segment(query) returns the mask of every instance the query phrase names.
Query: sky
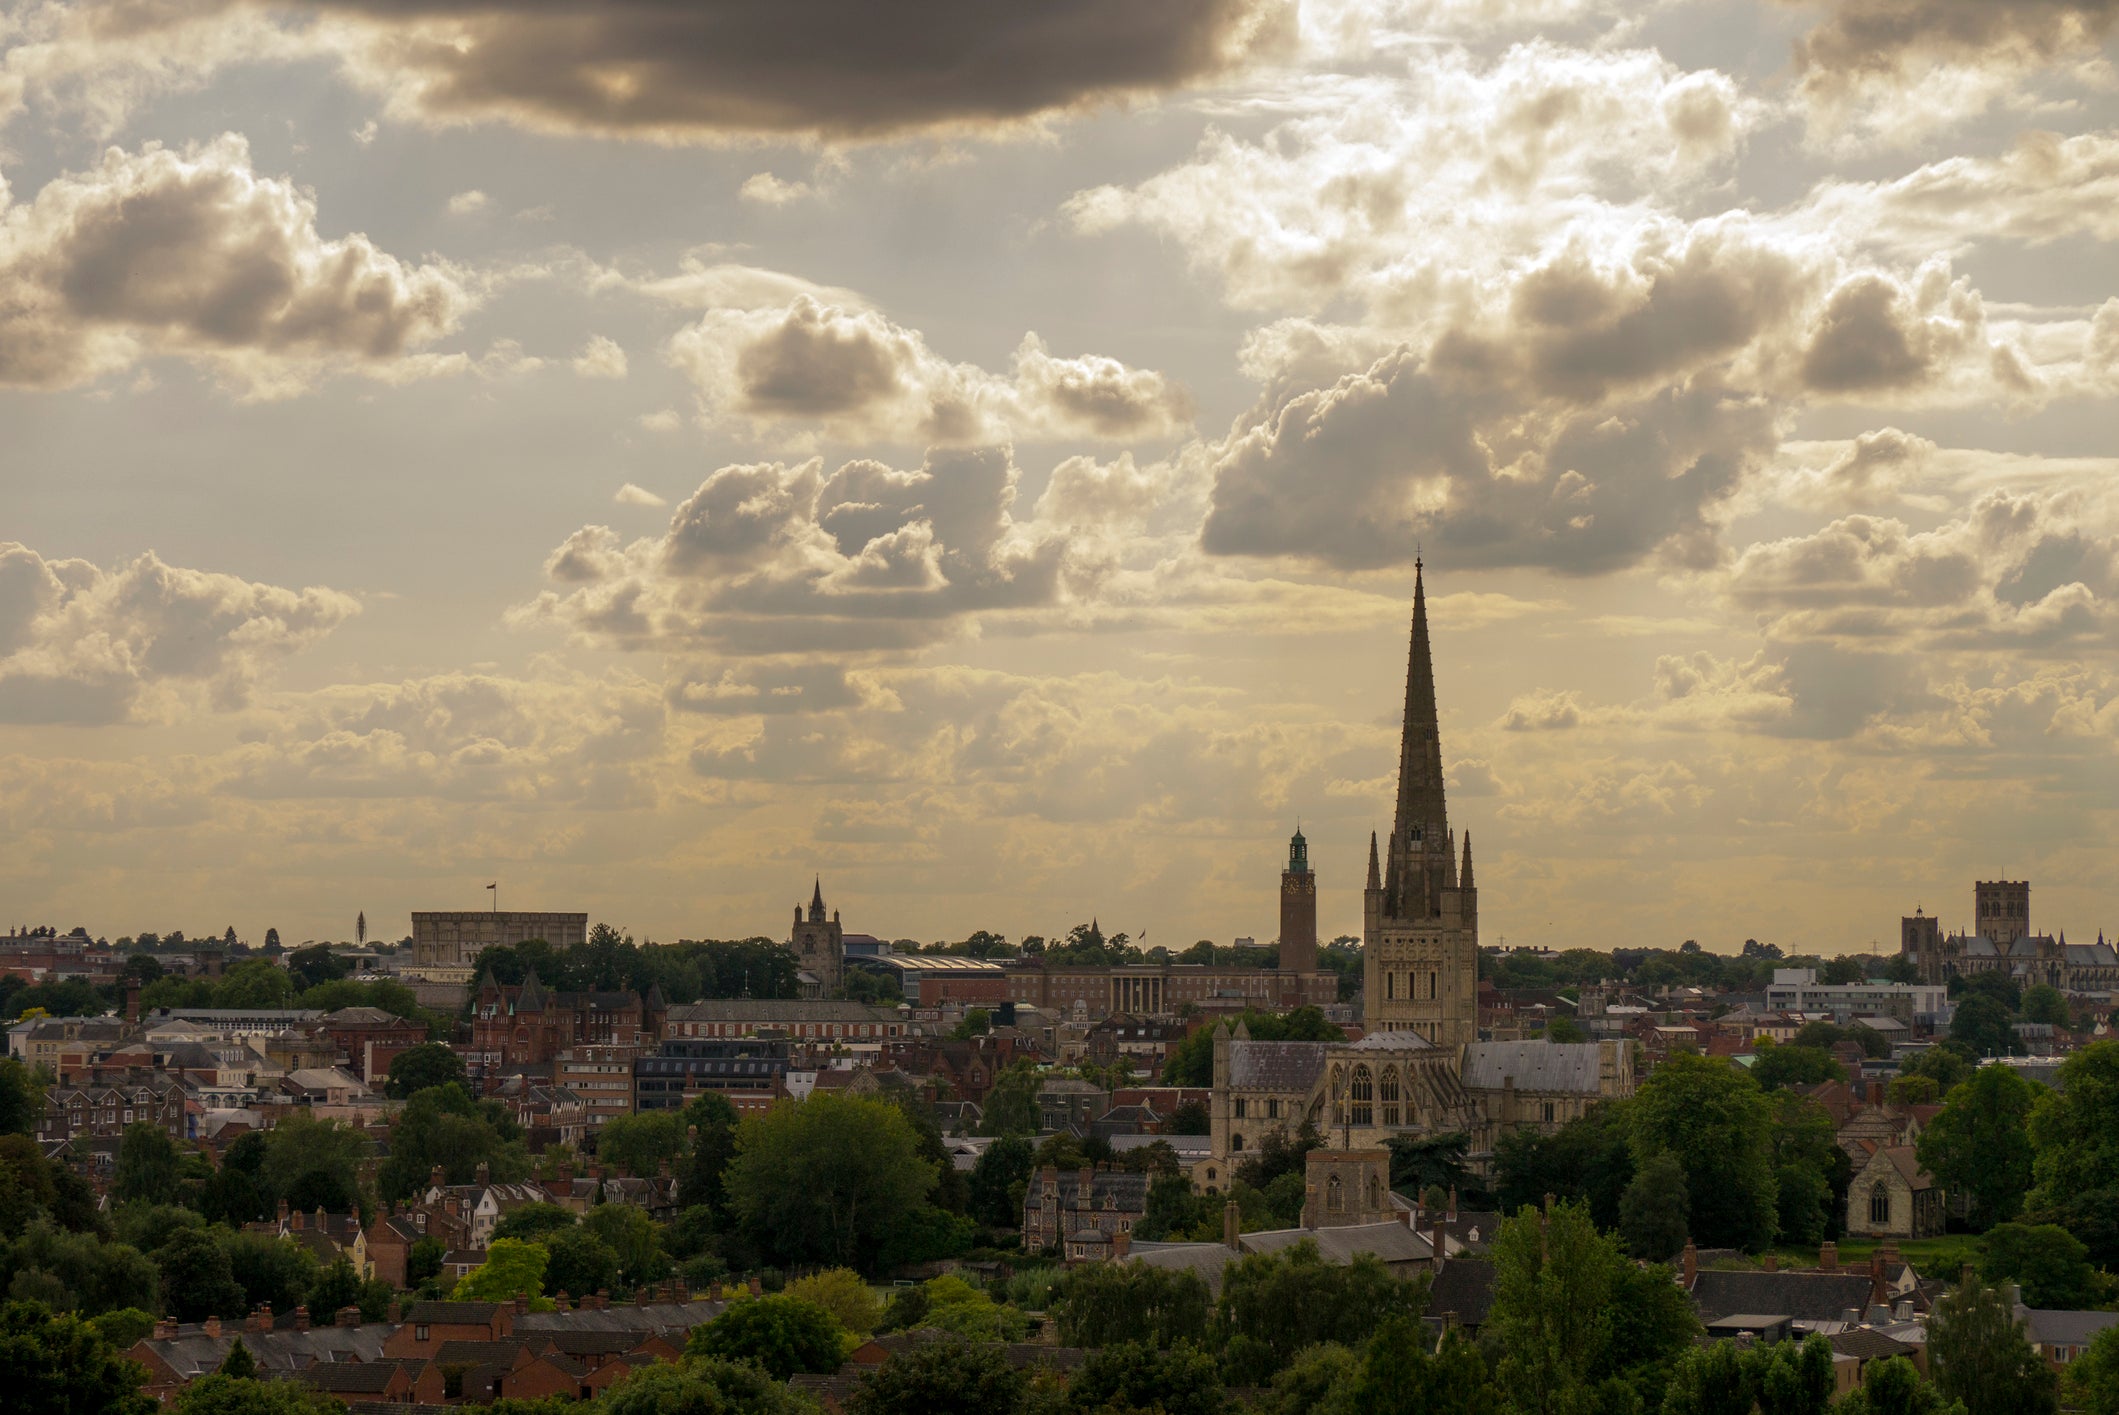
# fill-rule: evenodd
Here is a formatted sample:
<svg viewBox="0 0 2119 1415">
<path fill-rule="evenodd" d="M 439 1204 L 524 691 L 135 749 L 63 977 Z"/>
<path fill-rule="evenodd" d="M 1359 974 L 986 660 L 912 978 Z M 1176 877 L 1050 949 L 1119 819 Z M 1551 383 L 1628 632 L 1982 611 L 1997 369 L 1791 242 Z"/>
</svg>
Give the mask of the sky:
<svg viewBox="0 0 2119 1415">
<path fill-rule="evenodd" d="M 1474 837 L 1486 944 L 1887 950 L 1913 908 L 1969 926 L 1974 879 L 2029 878 L 2034 926 L 2084 940 L 2119 924 L 2119 36 L 2119 0 L 920 0 L 598 0 L 5 0 L 0 41 L 0 923 L 312 938 L 404 933 L 416 908 L 581 910 L 645 938 L 779 936 L 816 875 L 850 930 L 926 940 L 1059 933 L 1091 917 L 1150 945 L 1273 935 L 1288 834 L 1309 835 L 1325 935 L 1357 931 L 1368 832 L 1389 829 L 1414 558 L 1425 560 L 1453 825 Z"/>
</svg>

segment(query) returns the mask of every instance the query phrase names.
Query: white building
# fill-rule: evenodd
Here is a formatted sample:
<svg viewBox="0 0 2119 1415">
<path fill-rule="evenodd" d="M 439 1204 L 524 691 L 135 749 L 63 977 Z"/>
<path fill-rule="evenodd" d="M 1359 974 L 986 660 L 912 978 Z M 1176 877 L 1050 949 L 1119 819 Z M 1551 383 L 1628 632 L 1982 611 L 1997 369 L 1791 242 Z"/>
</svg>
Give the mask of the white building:
<svg viewBox="0 0 2119 1415">
<path fill-rule="evenodd" d="M 1902 984 L 1867 981 L 1855 984 L 1829 985 L 1818 983 L 1814 969 L 1777 969 L 1766 996 L 1767 1010 L 1830 1015 L 1834 1022 L 1842 1024 L 1866 1014 L 1893 1016 L 1908 1024 L 1921 1021 L 1934 1025 L 1946 1025 L 1950 1016 L 1947 986 L 1936 984 Z"/>
</svg>

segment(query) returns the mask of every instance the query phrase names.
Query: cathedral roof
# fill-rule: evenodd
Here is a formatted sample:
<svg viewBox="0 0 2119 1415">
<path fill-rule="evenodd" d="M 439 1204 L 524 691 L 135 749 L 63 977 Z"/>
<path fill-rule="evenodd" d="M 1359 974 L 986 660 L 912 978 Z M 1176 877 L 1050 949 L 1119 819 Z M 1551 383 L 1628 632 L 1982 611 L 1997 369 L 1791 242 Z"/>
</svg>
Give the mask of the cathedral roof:
<svg viewBox="0 0 2119 1415">
<path fill-rule="evenodd" d="M 1322 1073 L 1325 1062 L 1326 1042 L 1279 1042 L 1232 1040 L 1229 1044 L 1229 1083 L 1232 1087 L 1285 1091 L 1307 1091 Z"/>
<path fill-rule="evenodd" d="M 1467 1044 L 1460 1073 L 1464 1086 L 1471 1089 L 1501 1089 L 1511 1078 L 1518 1090 L 1596 1094 L 1600 1091 L 1602 1056 L 1599 1043 L 1558 1043 L 1543 1041 L 1511 1041 Z"/>
<path fill-rule="evenodd" d="M 1395 1029 L 1370 1032 L 1357 1041 L 1338 1045 L 1336 1050 L 1373 1051 L 1407 1051 L 1434 1050 L 1434 1044 L 1418 1032 L 1410 1029 Z"/>
</svg>

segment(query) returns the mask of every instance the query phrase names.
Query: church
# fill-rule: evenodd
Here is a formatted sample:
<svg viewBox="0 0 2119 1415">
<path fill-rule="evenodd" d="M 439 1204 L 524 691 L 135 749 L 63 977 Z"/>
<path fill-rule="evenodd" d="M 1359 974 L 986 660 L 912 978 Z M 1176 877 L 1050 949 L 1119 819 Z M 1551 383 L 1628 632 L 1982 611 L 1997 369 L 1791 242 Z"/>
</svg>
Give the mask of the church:
<svg viewBox="0 0 2119 1415">
<path fill-rule="evenodd" d="M 1601 1100 L 1632 1094 L 1635 1085 L 1630 1042 L 1481 1041 L 1477 1026 L 1478 900 L 1469 830 L 1460 849 L 1448 816 L 1422 563 L 1417 564 L 1395 814 L 1388 842 L 1371 837 L 1364 897 L 1364 1035 L 1341 1043 L 1253 1040 L 1243 1025 L 1216 1024 L 1210 1154 L 1194 1166 L 1195 1185 L 1210 1192 L 1226 1188 L 1236 1167 L 1272 1133 L 1311 1124 L 1333 1150 L 1376 1150 L 1395 1135 L 1429 1137 L 1464 1132 L 1474 1166 L 1485 1169 L 1501 1136 L 1527 1126 L 1550 1134 Z"/>
</svg>

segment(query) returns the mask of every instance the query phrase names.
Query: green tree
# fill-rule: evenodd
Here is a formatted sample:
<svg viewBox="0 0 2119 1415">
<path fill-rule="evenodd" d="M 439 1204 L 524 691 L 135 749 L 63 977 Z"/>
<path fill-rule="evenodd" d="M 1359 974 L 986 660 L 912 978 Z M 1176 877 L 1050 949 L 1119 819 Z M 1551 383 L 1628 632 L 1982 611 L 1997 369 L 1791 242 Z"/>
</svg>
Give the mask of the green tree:
<svg viewBox="0 0 2119 1415">
<path fill-rule="evenodd" d="M 1319 1007 L 1305 1006 L 1280 1015 L 1248 1008 L 1238 1019 L 1254 1041 L 1345 1041 L 1344 1031 L 1325 1019 Z M 1168 1052 L 1162 1084 L 1170 1086 L 1203 1087 L 1213 1085 L 1212 1066 L 1215 1027 L 1201 1027 Z"/>
<path fill-rule="evenodd" d="M 2024 990 L 2021 1001 L 2021 1012 L 2025 1021 L 2065 1028 L 2070 1025 L 2070 1015 L 2065 997 L 2059 990 L 2049 985 L 2038 984 Z"/>
<path fill-rule="evenodd" d="M 1495 1269 L 1493 1301 L 1481 1338 L 1490 1333 L 1502 1355 L 1497 1379 L 1517 1409 L 1526 1412 L 1557 1412 L 1575 1408 L 1585 1402 L 1606 1365 L 1611 1342 L 1614 1299 L 1621 1272 L 1629 1266 L 1615 1243 L 1598 1232 L 1585 1204 L 1559 1203 L 1547 1214 L 1527 1209 L 1501 1222 L 1491 1249 Z"/>
<path fill-rule="evenodd" d="M 9 1057 L 0 1060 L 0 1135 L 32 1135 L 45 1111 L 45 1084 L 36 1072 L 22 1061 Z"/>
<path fill-rule="evenodd" d="M 619 1260 L 622 1281 L 635 1286 L 656 1282 L 668 1275 L 669 1261 L 659 1244 L 656 1226 L 643 1210 L 626 1204 L 605 1203 L 591 1210 L 582 1220 L 582 1227 L 610 1248 Z"/>
<path fill-rule="evenodd" d="M 1604 1102 L 1549 1137 L 1527 1128 L 1502 1137 L 1496 1146 L 1496 1201 L 1504 1214 L 1541 1204 L 1544 1196 L 1587 1202 L 1599 1227 L 1618 1228 L 1622 1198 L 1636 1171 L 1625 1102 Z"/>
<path fill-rule="evenodd" d="M 1331 1389 L 1325 1408 L 1332 1415 L 1422 1415 L 1446 1411 L 1453 1415 L 1497 1415 L 1504 1403 L 1477 1347 L 1454 1331 L 1446 1335 L 1439 1347 L 1430 1355 L 1429 1338 L 1416 1321 L 1396 1315 L 1385 1322 L 1367 1344 L 1351 1370 Z"/>
<path fill-rule="evenodd" d="M 1768 1038 L 1760 1038 L 1756 1048 L 1757 1058 L 1750 1072 L 1761 1088 L 1770 1091 L 1788 1087 L 1813 1085 L 1829 1081 L 1845 1081 L 1846 1070 L 1826 1049 L 1793 1045 L 1776 1045 Z"/>
<path fill-rule="evenodd" d="M 163 1204 L 176 1202 L 179 1189 L 180 1156 L 175 1142 L 162 1127 L 151 1122 L 139 1121 L 127 1126 L 122 1135 L 113 1178 L 113 1195 L 121 1201 L 140 1201 Z"/>
<path fill-rule="evenodd" d="M 292 990 L 298 992 L 349 976 L 355 970 L 351 960 L 335 953 L 326 944 L 314 944 L 295 949 L 285 956 L 285 970 L 292 984 Z"/>
<path fill-rule="evenodd" d="M 597 1134 L 597 1156 L 623 1176 L 650 1177 L 656 1175 L 664 1162 L 674 1161 L 682 1150 L 685 1137 L 683 1120 L 678 1113 L 669 1111 L 650 1112 L 614 1117 L 605 1123 Z"/>
<path fill-rule="evenodd" d="M 231 1274 L 243 1291 L 245 1310 L 253 1310 L 260 1304 L 270 1304 L 277 1313 L 288 1313 L 306 1300 L 318 1274 L 318 1262 L 308 1250 L 291 1239 L 261 1234 L 231 1233 L 223 1229 L 212 1230 L 229 1255 Z"/>
<path fill-rule="evenodd" d="M 2017 1050 L 2008 1006 L 1988 995 L 1967 993 L 1956 1003 L 1949 1031 L 1950 1040 L 1976 1057 L 2009 1056 Z"/>
<path fill-rule="evenodd" d="M 2010 1222 L 2000 1224 L 1988 1231 L 1980 1263 L 1980 1276 L 1990 1286 L 2010 1282 L 2018 1283 L 2024 1305 L 2040 1309 L 2080 1309 L 2099 1305 L 2102 1297 L 2098 1273 L 2089 1261 L 2087 1248 L 2063 1227 Z"/>
<path fill-rule="evenodd" d="M 152 1256 L 161 1274 L 163 1310 L 181 1321 L 198 1321 L 210 1315 L 241 1318 L 247 1311 L 245 1292 L 234 1278 L 228 1249 L 207 1230 L 187 1227 L 176 1231 Z"/>
<path fill-rule="evenodd" d="M 1816 1099 L 1784 1090 L 1769 1095 L 1772 1158 L 1775 1168 L 1778 1241 L 1806 1247 L 1823 1241 L 1834 1214 L 1843 1211 L 1844 1194 L 1852 1178 L 1852 1163 L 1837 1142 L 1837 1129 L 1832 1117 Z"/>
<path fill-rule="evenodd" d="M 1901 1076 L 1925 1076 L 1937 1082 L 1939 1096 L 1944 1096 L 1971 1074 L 1972 1067 L 1963 1055 L 1945 1044 L 1926 1048 L 1901 1068 Z"/>
<path fill-rule="evenodd" d="M 2088 1415 L 2119 1415 L 2119 1326 L 2111 1326 L 2098 1333 L 2086 1352 L 2070 1363 L 2066 1377 L 2066 1384 L 2070 1402 Z"/>
<path fill-rule="evenodd" d="M 727 1208 L 723 1180 L 728 1163 L 733 1158 L 739 1116 L 726 1097 L 707 1091 L 689 1103 L 683 1113 L 690 1150 L 680 1174 L 679 1201 L 684 1208 L 706 1205 L 718 1212 Z"/>
<path fill-rule="evenodd" d="M 757 1364 L 781 1382 L 798 1372 L 821 1373 L 836 1371 L 844 1358 L 846 1332 L 827 1310 L 816 1303 L 782 1293 L 736 1300 L 716 1320 L 694 1328 L 686 1348 L 689 1354 Z"/>
<path fill-rule="evenodd" d="M 1006 1068 L 996 1078 L 982 1106 L 981 1133 L 994 1136 L 1028 1136 L 1036 1134 L 1042 1124 L 1036 1096 L 1041 1082 L 1036 1068 L 1030 1062 L 1019 1060 Z"/>
<path fill-rule="evenodd" d="M 1679 1053 L 1656 1068 L 1629 1103 L 1630 1131 L 1638 1163 L 1667 1152 L 1676 1154 L 1685 1170 L 1691 1207 L 1689 1231 L 1699 1244 L 1760 1251 L 1771 1242 L 1778 1228 L 1778 1196 L 1771 1147 L 1771 1111 L 1756 1082 L 1740 1068 L 1718 1058 Z"/>
<path fill-rule="evenodd" d="M 242 1340 L 240 1336 L 236 1336 L 222 1361 L 216 1369 L 218 1374 L 237 1379 L 250 1379 L 255 1377 L 257 1369 L 256 1359 Z"/>
<path fill-rule="evenodd" d="M 447 1245 L 437 1238 L 423 1236 L 412 1245 L 407 1257 L 407 1286 L 417 1287 L 439 1274 L 447 1254 Z"/>
<path fill-rule="evenodd" d="M 754 1365 L 693 1358 L 679 1365 L 657 1364 L 644 1367 L 618 1384 L 593 1406 L 598 1415 L 815 1415 L 816 1406 Z M 579 1406 L 566 1406 L 551 1415 L 563 1415 Z M 495 1405 L 490 1415 L 512 1415 Z"/>
<path fill-rule="evenodd" d="M 332 1395 L 312 1389 L 297 1381 L 244 1379 L 216 1373 L 194 1381 L 178 1391 L 169 1408 L 177 1415 L 343 1415 L 344 1404 Z"/>
<path fill-rule="evenodd" d="M 1895 1107 L 1936 1104 L 1940 1098 L 1940 1088 L 1935 1078 L 1923 1075 L 1903 1074 L 1889 1082 L 1886 1091 L 1886 1102 Z"/>
<path fill-rule="evenodd" d="M 973 1166 L 969 1179 L 969 1212 L 973 1218 L 990 1228 L 998 1230 L 1019 1228 L 1022 1222 L 1022 1200 L 1032 1174 L 1032 1144 L 1021 1135 L 1006 1135 L 987 1146 Z"/>
<path fill-rule="evenodd" d="M 516 1239 L 495 1239 L 489 1245 L 485 1262 L 458 1280 L 450 1296 L 457 1301 L 503 1302 L 512 1300 L 518 1293 L 536 1299 L 544 1294 L 543 1280 L 549 1260 L 548 1250 L 538 1244 Z"/>
<path fill-rule="evenodd" d="M 1396 1190 L 1409 1193 L 1424 1193 L 1431 1189 L 1453 1190 L 1471 1187 L 1473 1181 L 1468 1159 L 1470 1136 L 1463 1132 L 1446 1132 L 1432 1136 L 1391 1135 L 1385 1144 L 1390 1153 L 1390 1184 Z"/>
<path fill-rule="evenodd" d="M 1257 1415 L 1319 1415 L 1333 1408 L 1335 1394 L 1346 1391 L 1361 1358 L 1338 1343 L 1323 1343 L 1303 1349 L 1288 1366 L 1277 1373 L 1252 1406 Z"/>
<path fill-rule="evenodd" d="M 578 1297 L 617 1288 L 622 1280 L 618 1254 L 593 1232 L 571 1226 L 556 1231 L 548 1230 L 534 1240 L 544 1246 L 549 1256 L 544 1280 L 554 1294 L 563 1292 Z"/>
<path fill-rule="evenodd" d="M 1200 1136 L 1211 1134 L 1211 1114 L 1208 1106 L 1202 1101 L 1194 1100 L 1181 1103 L 1174 1110 L 1166 1127 L 1166 1134 L 1184 1136 Z"/>
<path fill-rule="evenodd" d="M 306 1110 L 297 1109 L 267 1132 L 259 1175 L 265 1192 L 275 1200 L 285 1199 L 291 1207 L 309 1212 L 320 1208 L 329 1213 L 351 1213 L 360 1203 L 360 1168 L 370 1152 L 369 1140 L 359 1128 L 343 1121 L 317 1118 Z"/>
<path fill-rule="evenodd" d="M 1832 1348 L 1824 1337 L 1813 1335 L 1799 1342 L 1787 1341 L 1755 1348 L 1745 1353 L 1745 1362 L 1751 1369 L 1760 1415 L 1824 1415 L 1835 1394 Z"/>
<path fill-rule="evenodd" d="M 138 1308 L 120 1308 L 92 1318 L 89 1324 L 117 1350 L 126 1351 L 137 1342 L 150 1335 L 156 1323 L 152 1313 Z"/>
<path fill-rule="evenodd" d="M 1128 1339 L 1161 1348 L 1183 1342 L 1206 1345 L 1210 1333 L 1211 1293 L 1199 1275 L 1187 1270 L 1158 1268 L 1137 1262 L 1088 1264 L 1069 1271 L 1056 1288 L 1055 1309 L 1062 1341 L 1071 1346 L 1100 1347 Z"/>
<path fill-rule="evenodd" d="M 1020 1408 L 1028 1382 L 1024 1373 L 1014 1368 L 998 1346 L 949 1337 L 900 1350 L 858 1383 L 845 1402 L 846 1415 L 1005 1415 Z"/>
<path fill-rule="evenodd" d="M 1673 1258 L 1687 1242 L 1690 1205 L 1684 1168 L 1676 1154 L 1667 1151 L 1651 1159 L 1640 1169 L 1621 1201 L 1620 1229 L 1629 1251 L 1638 1258 L 1659 1262 Z"/>
<path fill-rule="evenodd" d="M 39 1302 L 11 1301 L 0 1307 L 0 1370 L 6 1373 L 6 1404 L 11 1415 L 153 1415 L 158 1405 L 138 1389 L 147 1375 L 143 1367 L 121 1356 L 91 1325 L 69 1314 L 56 1314 Z"/>
<path fill-rule="evenodd" d="M 2024 1327 L 1996 1289 L 1967 1280 L 1938 1299 L 1928 1323 L 1927 1351 L 1940 1395 L 1962 1402 L 1968 1415 L 2052 1415 L 2057 1410 L 2056 1379 L 2025 1336 Z"/>
<path fill-rule="evenodd" d="M 518 1182 L 530 1175 L 530 1160 L 516 1127 L 496 1103 L 478 1103 L 460 1086 L 450 1085 L 421 1091 L 411 1096 L 392 1131 L 390 1156 L 378 1175 L 378 1187 L 386 1200 L 404 1200 L 426 1189 L 433 1166 L 440 1165 L 449 1184 L 471 1183 L 480 1163 L 486 1163 L 493 1182 Z"/>
<path fill-rule="evenodd" d="M 2031 1115 L 2029 1130 L 2035 1154 L 2033 1172 L 2035 1184 L 2026 1206 L 2038 1219 L 2063 1223 L 2087 1246 L 2094 1261 L 2109 1270 L 2119 1270 L 2119 1041 L 2101 1041 L 2074 1052 L 2059 1069 L 2052 1092 L 2042 1097 Z"/>
<path fill-rule="evenodd" d="M 2039 1089 L 2007 1066 L 1980 1067 L 1969 1080 L 1952 1090 L 1940 1113 L 1923 1131 L 1916 1145 L 1920 1164 L 1946 1188 L 1971 1199 L 1973 1220 L 1981 1228 L 2012 1219 L 2020 1212 L 2032 1179 L 2033 1151 L 2027 1127 Z"/>
<path fill-rule="evenodd" d="M 519 1206 L 504 1213 L 492 1230 L 492 1238 L 515 1238 L 540 1242 L 553 1231 L 574 1228 L 579 1220 L 573 1212 L 559 1205 L 545 1202 L 536 1202 Z"/>
<path fill-rule="evenodd" d="M 1932 1384 L 1925 1380 L 1911 1361 L 1904 1357 L 1893 1357 L 1883 1361 L 1872 1362 L 1864 1368 L 1862 1384 L 1833 1407 L 1834 1415 L 1965 1415 L 1965 1407 L 1959 1401 L 1946 1401 Z"/>
<path fill-rule="evenodd" d="M 803 1103 L 786 1102 L 744 1120 L 738 1131 L 738 1152 L 723 1178 L 729 1202 L 745 1236 L 765 1254 L 785 1264 L 823 1263 L 858 1267 L 875 1260 L 896 1227 L 917 1213 L 936 1181 L 937 1167 L 919 1157 L 913 1128 L 897 1107 L 861 1098 L 815 1095 Z"/>
<path fill-rule="evenodd" d="M 1228 1380 L 1241 1385 L 1263 1385 L 1303 1347 L 1326 1340 L 1353 1347 L 1366 1341 L 1382 1321 L 1396 1314 L 1417 1318 L 1424 1309 L 1428 1285 L 1425 1277 L 1400 1280 L 1371 1255 L 1361 1255 L 1345 1265 L 1325 1262 L 1313 1242 L 1306 1240 L 1280 1252 L 1245 1255 L 1227 1266 L 1215 1320 Z"/>
<path fill-rule="evenodd" d="M 257 959 L 234 965 L 213 987 L 213 1005 L 224 1008 L 269 1009 L 287 1007 L 296 990 L 289 974 L 270 961 Z"/>
<path fill-rule="evenodd" d="M 124 1242 L 106 1241 L 93 1232 L 70 1232 L 46 1218 L 38 1218 L 5 1251 L 5 1262 L 0 1264 L 0 1276 L 12 1269 L 12 1280 L 24 1280 L 24 1275 L 43 1275 L 63 1294 L 56 1305 L 73 1308 L 86 1318 L 126 1308 L 159 1308 L 160 1270 L 134 1246 Z"/>
<path fill-rule="evenodd" d="M 450 1046 L 430 1041 L 413 1047 L 392 1057 L 385 1081 L 385 1093 L 396 1099 L 407 1099 L 421 1090 L 450 1085 L 468 1086 L 468 1078 L 463 1060 Z"/>
<path fill-rule="evenodd" d="M 316 1322 L 329 1322 L 342 1308 L 353 1307 L 360 1309 L 363 1321 L 380 1321 L 395 1293 L 388 1283 L 378 1279 L 362 1280 L 347 1257 L 341 1256 L 318 1272 L 307 1296 L 307 1303 Z"/>
<path fill-rule="evenodd" d="M 789 1284 L 785 1291 L 786 1295 L 814 1303 L 829 1312 L 842 1328 L 857 1337 L 866 1337 L 875 1330 L 882 1317 L 883 1305 L 875 1291 L 859 1274 L 848 1268 L 832 1268 L 808 1275 Z"/>
<path fill-rule="evenodd" d="M 1756 1403 L 1752 1369 L 1735 1342 L 1713 1340 L 1684 1353 L 1674 1365 L 1661 1409 L 1663 1415 L 1752 1415 Z"/>
<path fill-rule="evenodd" d="M 1158 1411 L 1165 1415 L 1223 1415 L 1229 1404 L 1213 1359 L 1200 1348 L 1189 1345 L 1159 1348 L 1128 1342 L 1093 1350 L 1067 1387 L 1068 1406 L 1076 1412 L 1130 1411 Z"/>
</svg>

